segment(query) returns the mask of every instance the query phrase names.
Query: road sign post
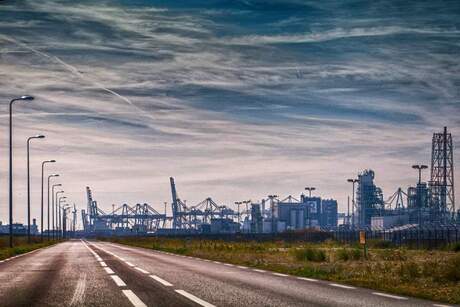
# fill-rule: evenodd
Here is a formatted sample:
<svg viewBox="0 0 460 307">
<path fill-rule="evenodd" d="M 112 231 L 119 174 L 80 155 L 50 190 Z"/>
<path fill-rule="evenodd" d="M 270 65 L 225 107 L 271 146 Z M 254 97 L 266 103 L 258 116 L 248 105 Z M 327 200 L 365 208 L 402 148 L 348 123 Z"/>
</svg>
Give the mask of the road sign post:
<svg viewBox="0 0 460 307">
<path fill-rule="evenodd" d="M 363 245 L 364 258 L 367 259 L 367 251 L 366 236 L 366 232 L 364 231 L 360 231 L 359 234 L 360 244 Z"/>
</svg>

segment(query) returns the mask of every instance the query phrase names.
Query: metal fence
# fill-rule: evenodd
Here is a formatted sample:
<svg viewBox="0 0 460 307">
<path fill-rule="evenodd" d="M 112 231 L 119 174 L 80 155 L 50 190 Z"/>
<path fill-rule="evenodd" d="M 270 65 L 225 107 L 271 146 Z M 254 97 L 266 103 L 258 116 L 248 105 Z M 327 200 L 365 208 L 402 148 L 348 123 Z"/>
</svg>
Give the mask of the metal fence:
<svg viewBox="0 0 460 307">
<path fill-rule="evenodd" d="M 373 229 L 339 230 L 332 231 L 334 237 L 337 241 L 350 244 L 359 243 L 360 232 L 364 231 L 366 236 L 366 240 L 377 247 L 380 245 L 383 247 L 388 245 L 401 246 L 407 246 L 413 248 L 426 248 L 430 249 L 434 248 L 438 248 L 455 243 L 460 242 L 460 225 L 444 225 L 434 226 L 431 225 L 427 226 L 418 226 L 409 228 L 395 229 L 381 229 L 377 230 Z"/>
</svg>

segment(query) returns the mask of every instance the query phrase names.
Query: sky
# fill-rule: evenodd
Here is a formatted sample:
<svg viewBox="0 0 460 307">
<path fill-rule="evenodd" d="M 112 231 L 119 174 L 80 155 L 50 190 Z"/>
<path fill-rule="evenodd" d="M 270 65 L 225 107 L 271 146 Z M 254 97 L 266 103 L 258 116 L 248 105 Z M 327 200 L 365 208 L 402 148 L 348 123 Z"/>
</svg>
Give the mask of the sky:
<svg viewBox="0 0 460 307">
<path fill-rule="evenodd" d="M 17 102 L 14 107 L 14 219 L 22 223 L 26 216 L 26 139 L 31 135 L 46 134 L 45 140 L 33 140 L 31 148 L 32 217 L 40 217 L 40 169 L 42 160 L 57 159 L 57 163 L 47 166 L 46 174 L 59 173 L 69 203 L 86 209 L 85 187 L 90 186 L 101 210 L 110 211 L 113 205 L 147 203 L 163 213 L 164 202 L 171 202 L 169 176 L 175 177 L 179 197 L 191 205 L 211 196 L 217 203 L 233 206 L 234 202 L 249 199 L 257 201 L 270 194 L 298 196 L 307 185 L 316 187 L 315 195 L 339 200 L 339 210 L 345 211 L 352 186 L 345 181 L 366 169 L 373 169 L 387 199 L 399 187 L 405 189 L 416 182 L 417 175 L 410 165 L 417 163 L 430 164 L 431 136 L 447 125 L 454 136 L 454 146 L 459 147 L 460 135 L 460 1 L 405 1 L 197 0 L 62 1 L 2 0 L 0 4 L 0 220 L 5 222 L 8 214 L 8 101 L 25 93 L 36 97 L 32 102 Z M 459 154 L 455 153 L 455 164 L 460 167 Z"/>
</svg>

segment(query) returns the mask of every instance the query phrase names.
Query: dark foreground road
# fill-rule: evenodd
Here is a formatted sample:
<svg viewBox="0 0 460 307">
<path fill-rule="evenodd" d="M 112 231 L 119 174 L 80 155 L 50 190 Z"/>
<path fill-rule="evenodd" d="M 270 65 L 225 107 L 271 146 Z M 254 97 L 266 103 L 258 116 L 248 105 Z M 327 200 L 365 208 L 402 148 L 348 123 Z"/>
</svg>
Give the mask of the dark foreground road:
<svg viewBox="0 0 460 307">
<path fill-rule="evenodd" d="M 380 292 L 310 279 L 306 279 L 210 261 L 102 242 L 70 241 L 0 263 L 0 306 L 139 306 L 312 306 L 448 306 L 416 299 L 386 294 Z"/>
</svg>

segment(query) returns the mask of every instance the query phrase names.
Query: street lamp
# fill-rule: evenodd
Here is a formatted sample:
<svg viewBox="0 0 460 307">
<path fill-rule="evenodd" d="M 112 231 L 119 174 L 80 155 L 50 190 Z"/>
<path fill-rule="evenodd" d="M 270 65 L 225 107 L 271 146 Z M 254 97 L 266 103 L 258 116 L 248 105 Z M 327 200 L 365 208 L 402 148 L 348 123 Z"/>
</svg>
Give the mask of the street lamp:
<svg viewBox="0 0 460 307">
<path fill-rule="evenodd" d="M 27 212 L 28 228 L 27 233 L 28 239 L 28 243 L 30 243 L 30 141 L 33 139 L 42 139 L 46 137 L 43 135 L 36 135 L 38 136 L 33 136 L 28 138 L 27 141 Z"/>
<path fill-rule="evenodd" d="M 236 201 L 235 204 L 236 204 L 238 209 L 237 208 L 238 212 L 238 224 L 240 224 L 240 205 L 244 204 L 243 203 L 242 201 Z"/>
<path fill-rule="evenodd" d="M 43 241 L 43 233 L 44 215 L 44 191 L 44 168 L 45 164 L 50 163 L 54 163 L 57 161 L 55 160 L 47 160 L 42 162 L 41 184 L 41 241 Z M 49 218 L 49 206 L 48 207 L 48 220 Z M 49 205 L 49 201 L 48 204 Z"/>
<path fill-rule="evenodd" d="M 54 194 L 53 193 L 52 205 L 53 209 L 53 238 L 58 237 L 57 233 L 58 229 L 58 195 L 65 192 L 62 189 Z M 58 186 L 62 186 L 61 184 Z M 54 189 L 53 192 L 54 193 Z"/>
<path fill-rule="evenodd" d="M 353 190 L 352 199 L 352 225 L 354 228 L 354 219 L 355 201 L 355 184 L 359 182 L 359 179 L 347 179 L 347 183 L 348 182 L 352 183 L 352 192 Z M 348 216 L 349 214 L 349 208 L 348 210 Z"/>
<path fill-rule="evenodd" d="M 51 213 L 54 220 L 54 211 L 52 210 L 50 210 L 50 179 L 54 177 L 59 177 L 59 174 L 54 174 L 49 176 L 48 177 L 48 208 L 47 217 L 48 241 L 50 238 L 50 211 Z M 51 192 L 52 197 L 54 197 L 54 191 Z"/>
<path fill-rule="evenodd" d="M 11 100 L 9 104 L 9 245 L 12 249 L 13 245 L 13 122 L 12 111 L 13 105 L 15 101 L 31 101 L 35 97 L 26 95 Z"/>
<path fill-rule="evenodd" d="M 311 195 L 312 191 L 316 190 L 316 188 L 314 187 L 305 187 L 305 190 L 309 192 L 309 198 L 311 198 Z"/>
<path fill-rule="evenodd" d="M 426 165 L 413 165 L 412 168 L 418 170 L 419 176 L 418 184 L 421 184 L 421 176 L 422 170 L 428 169 L 428 166 Z"/>
</svg>

